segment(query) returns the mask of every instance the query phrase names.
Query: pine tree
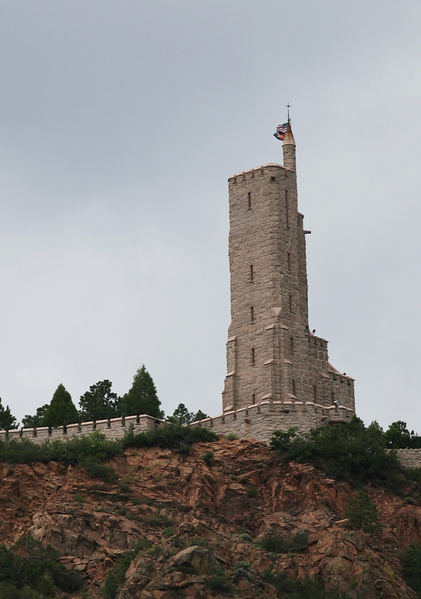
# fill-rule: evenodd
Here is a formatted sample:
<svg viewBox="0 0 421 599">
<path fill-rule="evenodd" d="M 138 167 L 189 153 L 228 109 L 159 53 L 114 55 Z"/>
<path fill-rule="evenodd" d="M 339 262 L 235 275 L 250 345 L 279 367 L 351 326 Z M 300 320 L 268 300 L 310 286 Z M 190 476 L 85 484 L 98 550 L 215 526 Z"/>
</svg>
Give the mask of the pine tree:
<svg viewBox="0 0 421 599">
<path fill-rule="evenodd" d="M 53 427 L 65 425 L 79 421 L 79 415 L 70 395 L 63 385 L 61 383 L 57 388 L 42 420 L 41 426 L 48 426 Z"/>
<path fill-rule="evenodd" d="M 163 418 L 163 413 L 160 408 L 160 401 L 158 398 L 155 385 L 152 378 L 143 364 L 137 371 L 134 377 L 132 387 L 122 398 L 122 407 L 124 415 L 146 414 L 159 418 Z"/>
<path fill-rule="evenodd" d="M 98 381 L 95 385 L 90 386 L 89 391 L 82 395 L 79 402 L 80 406 L 80 417 L 82 421 L 91 420 L 98 420 L 116 417 L 121 415 L 121 401 L 117 394 L 111 391 L 112 383 L 108 380 Z"/>
<path fill-rule="evenodd" d="M 22 421 L 22 426 L 25 428 L 34 428 L 42 426 L 42 422 L 46 412 L 50 404 L 45 404 L 37 409 L 35 416 L 29 415 L 25 415 Z"/>
<path fill-rule="evenodd" d="M 1 401 L 2 401 L 0 397 L 0 429 L 7 430 L 15 428 L 19 425 L 18 424 L 15 417 L 11 414 L 9 406 L 3 407 Z"/>
<path fill-rule="evenodd" d="M 381 529 L 381 524 L 379 521 L 376 506 L 371 501 L 365 490 L 361 489 L 356 495 L 350 498 L 344 515 L 349 518 L 353 527 L 357 529 L 361 529 L 369 533 L 374 533 Z"/>
</svg>

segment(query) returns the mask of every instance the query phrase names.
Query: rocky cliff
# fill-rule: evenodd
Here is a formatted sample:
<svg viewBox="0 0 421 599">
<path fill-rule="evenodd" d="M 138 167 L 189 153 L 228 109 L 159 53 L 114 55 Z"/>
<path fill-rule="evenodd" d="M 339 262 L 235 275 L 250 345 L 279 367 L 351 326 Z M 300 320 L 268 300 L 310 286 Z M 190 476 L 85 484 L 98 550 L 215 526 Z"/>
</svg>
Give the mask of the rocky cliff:
<svg viewBox="0 0 421 599">
<path fill-rule="evenodd" d="M 293 463 L 283 464 L 277 454 L 263 443 L 222 439 L 216 442 L 194 445 L 188 457 L 162 449 L 131 449 L 111 462 L 119 477 L 119 483 L 109 484 L 89 478 L 81 469 L 56 464 L 14 465 L 0 464 L 0 542 L 9 546 L 28 533 L 62 553 L 62 563 L 84 573 L 88 585 L 85 597 L 100 597 L 107 574 L 120 555 L 136 547 L 136 551 L 117 594 L 117 598 L 173 599 L 181 597 L 218 597 L 230 592 L 244 598 L 277 597 L 273 577 L 281 573 L 291 579 L 321 576 L 327 588 L 343 590 L 352 598 L 406 599 L 415 596 L 401 578 L 398 551 L 411 541 L 421 542 L 421 508 L 378 488 L 366 488 L 378 511 L 383 527 L 380 533 L 373 535 L 351 529 L 343 513 L 353 490 L 346 484 L 329 479 L 311 466 Z M 286 552 L 270 553 L 259 545 L 259 540 L 269 537 L 290 539 L 301 532 L 308 540 Z"/>
</svg>

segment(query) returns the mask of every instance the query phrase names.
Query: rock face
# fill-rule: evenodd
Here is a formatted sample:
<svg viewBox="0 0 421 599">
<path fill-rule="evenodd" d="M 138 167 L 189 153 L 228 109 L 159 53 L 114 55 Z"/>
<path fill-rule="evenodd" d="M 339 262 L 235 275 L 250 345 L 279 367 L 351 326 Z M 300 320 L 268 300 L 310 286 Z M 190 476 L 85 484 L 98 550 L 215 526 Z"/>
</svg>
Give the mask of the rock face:
<svg viewBox="0 0 421 599">
<path fill-rule="evenodd" d="M 106 484 L 88 477 L 82 470 L 57 464 L 13 465 L 0 464 L 0 542 L 10 546 L 26 533 L 52 545 L 63 555 L 62 562 L 85 573 L 89 587 L 87 597 L 101 597 L 101 588 L 109 570 L 121 554 L 138 546 L 138 552 L 129 567 L 118 597 L 152 599 L 223 596 L 228 584 L 244 598 L 271 598 L 277 595 L 265 571 L 283 572 L 293 578 L 322 577 L 327 587 L 343 590 L 352 598 L 408 599 L 416 596 L 401 579 L 397 551 L 411 541 L 421 542 L 421 506 L 411 505 L 382 489 L 366 488 L 376 506 L 383 526 L 380 533 L 372 535 L 350 529 L 344 515 L 347 502 L 353 491 L 348 485 L 329 479 L 309 465 L 282 463 L 276 453 L 261 442 L 220 440 L 214 443 L 193 445 L 191 456 L 185 457 L 163 449 L 131 449 L 111 462 L 121 480 L 118 484 Z M 308 545 L 298 551 L 274 554 L 266 552 L 257 542 L 270 535 L 289 537 L 304 531 L 308 534 Z M 206 451 L 214 451 L 213 465 L 208 466 L 203 457 Z"/>
</svg>

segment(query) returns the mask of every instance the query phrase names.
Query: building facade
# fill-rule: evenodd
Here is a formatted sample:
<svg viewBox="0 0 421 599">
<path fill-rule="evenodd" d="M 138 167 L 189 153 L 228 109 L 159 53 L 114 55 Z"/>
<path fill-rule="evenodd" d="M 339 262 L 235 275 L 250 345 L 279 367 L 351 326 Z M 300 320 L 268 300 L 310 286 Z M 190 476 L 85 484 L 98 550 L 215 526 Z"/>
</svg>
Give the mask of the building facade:
<svg viewBox="0 0 421 599">
<path fill-rule="evenodd" d="M 296 146 L 289 122 L 283 143 L 283 165 L 269 164 L 229 177 L 230 232 L 229 237 L 229 254 L 231 285 L 231 322 L 228 333 L 227 352 L 227 372 L 223 394 L 223 413 L 227 413 L 265 402 L 287 403 L 308 402 L 326 407 L 342 407 L 355 412 L 354 379 L 339 372 L 328 363 L 327 340 L 310 333 L 308 327 L 308 299 L 306 262 L 306 231 L 303 226 L 303 215 L 298 212 L 296 166 Z"/>
</svg>

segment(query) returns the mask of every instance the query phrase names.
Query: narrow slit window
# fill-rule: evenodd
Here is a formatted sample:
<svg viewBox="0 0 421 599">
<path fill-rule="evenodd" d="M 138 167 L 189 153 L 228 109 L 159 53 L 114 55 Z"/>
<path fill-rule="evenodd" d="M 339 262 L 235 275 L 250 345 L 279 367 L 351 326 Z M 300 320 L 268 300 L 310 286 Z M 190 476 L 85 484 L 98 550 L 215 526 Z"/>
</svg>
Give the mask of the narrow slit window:
<svg viewBox="0 0 421 599">
<path fill-rule="evenodd" d="M 293 307 L 292 296 L 291 294 L 288 295 L 288 299 L 289 311 L 291 312 L 293 311 Z"/>
<path fill-rule="evenodd" d="M 293 354 L 294 352 L 294 340 L 292 336 L 290 338 L 290 353 Z"/>
<path fill-rule="evenodd" d="M 288 194 L 288 190 L 285 190 L 285 218 L 286 228 L 289 229 L 289 205 Z"/>
<path fill-rule="evenodd" d="M 313 386 L 313 394 L 314 400 L 317 400 L 317 387 L 315 386 Z"/>
<path fill-rule="evenodd" d="M 248 192 L 248 209 L 251 209 L 252 206 L 251 201 L 251 192 Z"/>
<path fill-rule="evenodd" d="M 254 308 L 252 305 L 250 308 L 250 322 L 253 323 L 255 322 L 255 319 Z"/>
<path fill-rule="evenodd" d="M 252 403 L 253 405 L 255 404 L 256 396 L 254 392 L 252 395 Z"/>
<path fill-rule="evenodd" d="M 294 379 L 292 379 L 292 391 L 293 395 L 296 395 L 296 384 Z"/>
<path fill-rule="evenodd" d="M 254 268 L 252 264 L 250 266 L 250 282 L 253 282 L 254 280 Z"/>
<path fill-rule="evenodd" d="M 251 364 L 254 365 L 255 365 L 255 348 L 252 348 L 251 351 Z"/>
</svg>

